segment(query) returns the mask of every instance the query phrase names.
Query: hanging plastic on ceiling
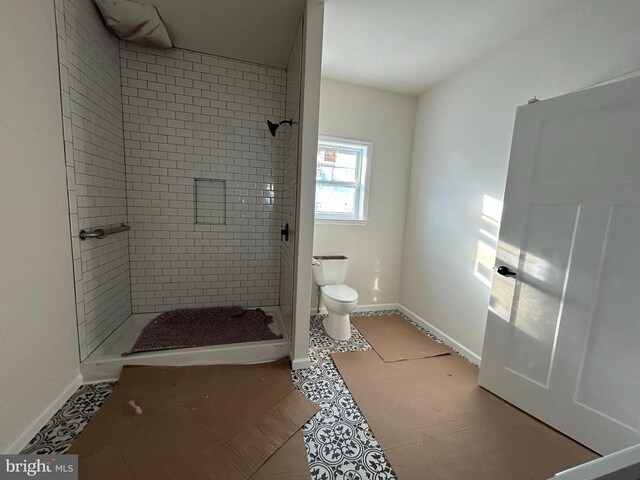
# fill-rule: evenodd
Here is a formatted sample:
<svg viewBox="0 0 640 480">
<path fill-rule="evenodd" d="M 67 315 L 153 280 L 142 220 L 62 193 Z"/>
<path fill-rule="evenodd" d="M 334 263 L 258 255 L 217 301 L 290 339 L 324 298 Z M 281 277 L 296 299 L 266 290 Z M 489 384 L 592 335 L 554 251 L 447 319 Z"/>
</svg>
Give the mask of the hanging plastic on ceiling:
<svg viewBox="0 0 640 480">
<path fill-rule="evenodd" d="M 125 40 L 147 46 L 166 48 L 174 47 L 172 41 L 156 7 L 128 0 L 94 0 L 101 13 L 107 28 L 118 37 Z"/>
</svg>

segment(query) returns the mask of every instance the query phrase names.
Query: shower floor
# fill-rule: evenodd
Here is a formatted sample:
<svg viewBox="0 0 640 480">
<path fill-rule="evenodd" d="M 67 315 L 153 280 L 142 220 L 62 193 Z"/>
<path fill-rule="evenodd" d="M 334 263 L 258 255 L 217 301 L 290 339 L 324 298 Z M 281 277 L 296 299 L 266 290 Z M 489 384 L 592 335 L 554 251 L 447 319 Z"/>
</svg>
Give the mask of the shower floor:
<svg viewBox="0 0 640 480">
<path fill-rule="evenodd" d="M 268 327 L 277 335 L 282 335 L 282 339 L 198 347 L 139 353 L 123 357 L 122 353 L 130 351 L 144 327 L 160 313 L 138 314 L 132 315 L 119 327 L 93 352 L 80 364 L 83 381 L 87 383 L 118 379 L 122 365 L 168 365 L 231 364 L 256 363 L 276 360 L 288 355 L 290 342 L 286 335 L 279 307 L 261 307 L 263 311 L 275 319 Z"/>
</svg>

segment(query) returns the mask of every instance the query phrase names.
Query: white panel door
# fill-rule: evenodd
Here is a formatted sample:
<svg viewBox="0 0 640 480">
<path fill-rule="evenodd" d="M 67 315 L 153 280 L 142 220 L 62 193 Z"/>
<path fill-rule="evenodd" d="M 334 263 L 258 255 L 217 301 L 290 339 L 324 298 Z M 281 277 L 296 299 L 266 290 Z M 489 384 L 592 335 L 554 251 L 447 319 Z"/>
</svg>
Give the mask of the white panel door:
<svg viewBox="0 0 640 480">
<path fill-rule="evenodd" d="M 640 77 L 619 82 L 520 107 L 517 112 L 498 248 L 480 374 L 480 385 L 603 455 L 640 442 Z"/>
</svg>

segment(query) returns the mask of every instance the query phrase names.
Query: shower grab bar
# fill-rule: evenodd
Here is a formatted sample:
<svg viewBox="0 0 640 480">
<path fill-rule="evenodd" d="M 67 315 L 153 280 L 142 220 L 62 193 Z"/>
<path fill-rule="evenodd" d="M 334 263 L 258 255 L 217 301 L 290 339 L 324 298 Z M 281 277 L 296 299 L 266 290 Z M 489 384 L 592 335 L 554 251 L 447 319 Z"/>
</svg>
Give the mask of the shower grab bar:
<svg viewBox="0 0 640 480">
<path fill-rule="evenodd" d="M 109 235 L 122 232 L 128 231 L 132 228 L 124 223 L 119 226 L 104 228 L 95 228 L 88 230 L 81 230 L 79 234 L 80 240 L 84 240 L 89 238 L 93 238 L 102 239 Z"/>
</svg>

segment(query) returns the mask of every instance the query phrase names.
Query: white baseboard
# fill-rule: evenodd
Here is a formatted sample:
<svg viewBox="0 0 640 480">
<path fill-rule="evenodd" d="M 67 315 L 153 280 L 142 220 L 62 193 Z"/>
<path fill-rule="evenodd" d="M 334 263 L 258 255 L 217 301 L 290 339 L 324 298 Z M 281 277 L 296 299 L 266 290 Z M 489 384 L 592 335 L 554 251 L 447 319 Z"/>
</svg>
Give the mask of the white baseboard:
<svg viewBox="0 0 640 480">
<path fill-rule="evenodd" d="M 472 363 L 480 367 L 481 357 L 470 350 L 466 347 L 443 332 L 403 305 L 399 305 L 398 308 L 401 312 L 434 334 L 439 339 L 466 358 Z"/>
<path fill-rule="evenodd" d="M 392 303 L 388 304 L 378 304 L 362 305 L 358 305 L 354 310 L 354 312 L 366 312 L 370 311 L 393 310 L 397 310 L 400 306 L 396 303 Z M 327 311 L 325 307 L 320 307 L 320 314 L 327 314 Z M 313 308 L 309 311 L 311 315 L 315 315 L 317 312 L 317 308 Z"/>
<path fill-rule="evenodd" d="M 14 442 L 6 448 L 5 453 L 19 453 L 50 419 L 65 403 L 79 387 L 82 383 L 82 375 L 79 373 L 73 380 L 52 403 L 48 406 Z"/>
<path fill-rule="evenodd" d="M 83 381 L 82 384 L 83 386 L 88 385 L 94 385 L 101 384 L 107 382 L 116 382 L 119 380 L 119 376 L 117 376 L 110 378 L 100 379 L 88 381 Z"/>
<path fill-rule="evenodd" d="M 292 360 L 292 370 L 298 370 L 308 368 L 311 366 L 311 362 L 309 356 L 301 358 Z"/>
</svg>

